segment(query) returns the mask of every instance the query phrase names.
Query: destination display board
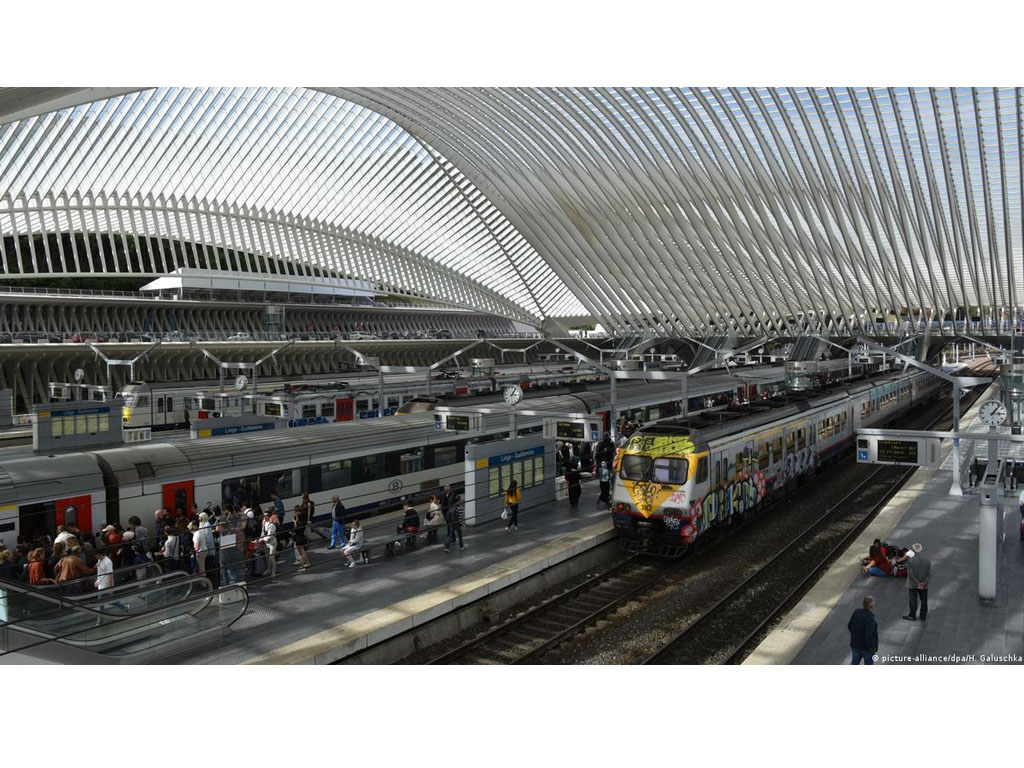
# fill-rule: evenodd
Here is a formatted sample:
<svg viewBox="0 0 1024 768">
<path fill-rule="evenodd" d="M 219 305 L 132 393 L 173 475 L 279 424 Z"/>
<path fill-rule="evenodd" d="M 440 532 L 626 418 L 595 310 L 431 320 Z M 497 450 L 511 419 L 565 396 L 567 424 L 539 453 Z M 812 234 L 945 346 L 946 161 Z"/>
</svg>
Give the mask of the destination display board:
<svg viewBox="0 0 1024 768">
<path fill-rule="evenodd" d="M 468 431 L 471 425 L 469 416 L 463 415 L 450 414 L 446 416 L 446 430 L 451 431 Z"/>
<path fill-rule="evenodd" d="M 866 434 L 858 432 L 856 450 L 858 463 L 867 463 L 909 466 L 938 466 L 941 456 L 941 438 L 928 436 L 885 435 L 883 430 L 870 430 L 875 434 Z"/>
<path fill-rule="evenodd" d="M 877 462 L 911 464 L 918 464 L 918 440 L 878 439 L 877 444 Z"/>
<path fill-rule="evenodd" d="M 584 422 L 567 421 L 556 421 L 556 436 L 561 439 L 578 440 L 582 440 L 586 439 L 586 431 Z"/>
</svg>

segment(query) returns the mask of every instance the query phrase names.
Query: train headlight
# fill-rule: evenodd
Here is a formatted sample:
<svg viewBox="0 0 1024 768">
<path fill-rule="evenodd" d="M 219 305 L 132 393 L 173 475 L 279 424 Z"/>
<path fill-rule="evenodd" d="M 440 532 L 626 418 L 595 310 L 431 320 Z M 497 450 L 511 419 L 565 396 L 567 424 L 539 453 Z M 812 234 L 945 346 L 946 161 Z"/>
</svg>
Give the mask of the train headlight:
<svg viewBox="0 0 1024 768">
<path fill-rule="evenodd" d="M 122 418 L 124 423 L 126 424 L 130 422 L 132 412 L 131 408 L 123 407 L 122 410 Z"/>
<path fill-rule="evenodd" d="M 619 502 L 614 505 L 613 510 L 618 513 L 629 513 L 633 511 L 631 505 L 621 502 Z"/>
</svg>

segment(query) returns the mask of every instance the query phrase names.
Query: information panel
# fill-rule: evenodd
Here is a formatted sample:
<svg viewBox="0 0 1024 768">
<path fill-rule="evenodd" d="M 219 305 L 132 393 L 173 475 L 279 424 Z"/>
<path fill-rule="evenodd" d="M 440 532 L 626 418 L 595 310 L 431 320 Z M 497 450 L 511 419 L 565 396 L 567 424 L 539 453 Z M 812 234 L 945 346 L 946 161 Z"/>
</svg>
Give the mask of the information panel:
<svg viewBox="0 0 1024 768">
<path fill-rule="evenodd" d="M 470 420 L 469 416 L 463 415 L 446 415 L 446 430 L 451 431 L 468 431 L 470 428 Z"/>
<path fill-rule="evenodd" d="M 858 433 L 856 442 L 857 462 L 862 463 L 884 464 L 906 466 L 937 466 L 941 457 L 941 438 L 926 436 L 908 436 Z"/>
<path fill-rule="evenodd" d="M 586 439 L 586 432 L 584 422 L 563 421 L 556 421 L 556 437 L 561 439 L 578 440 L 582 440 Z"/>
<path fill-rule="evenodd" d="M 914 440 L 880 439 L 877 442 L 877 461 L 888 463 L 918 464 L 918 442 Z"/>
</svg>

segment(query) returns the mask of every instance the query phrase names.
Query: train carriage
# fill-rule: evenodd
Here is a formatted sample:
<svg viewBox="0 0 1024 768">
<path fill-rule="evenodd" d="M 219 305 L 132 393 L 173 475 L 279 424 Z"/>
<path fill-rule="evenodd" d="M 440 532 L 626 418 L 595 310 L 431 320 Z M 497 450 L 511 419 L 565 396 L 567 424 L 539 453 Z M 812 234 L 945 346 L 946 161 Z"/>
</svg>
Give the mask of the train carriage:
<svg viewBox="0 0 1024 768">
<path fill-rule="evenodd" d="M 942 382 L 929 374 L 917 371 L 879 381 L 855 383 L 838 390 L 806 396 L 782 395 L 767 401 L 715 409 L 698 415 L 664 421 L 634 433 L 615 459 L 616 480 L 611 501 L 612 518 L 624 549 L 670 556 L 680 555 L 708 530 L 758 508 L 765 500 L 796 479 L 809 474 L 852 444 L 856 428 L 884 425 L 922 399 L 937 394 Z"/>
</svg>

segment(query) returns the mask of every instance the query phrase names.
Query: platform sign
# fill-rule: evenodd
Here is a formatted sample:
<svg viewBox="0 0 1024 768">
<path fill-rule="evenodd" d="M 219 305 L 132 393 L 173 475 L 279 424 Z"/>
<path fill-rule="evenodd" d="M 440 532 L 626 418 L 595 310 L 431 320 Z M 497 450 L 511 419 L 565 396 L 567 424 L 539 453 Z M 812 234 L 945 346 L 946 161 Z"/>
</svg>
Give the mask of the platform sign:
<svg viewBox="0 0 1024 768">
<path fill-rule="evenodd" d="M 481 433 L 483 428 L 483 416 L 478 413 L 457 413 L 441 412 L 435 414 L 435 429 L 446 431 L 464 433 Z"/>
<path fill-rule="evenodd" d="M 939 461 L 941 437 L 886 437 L 875 435 L 858 435 L 857 440 L 857 463 L 885 464 L 903 466 L 936 466 Z"/>
<path fill-rule="evenodd" d="M 84 401 L 48 404 L 35 407 L 33 426 L 33 449 L 39 451 L 50 451 L 78 449 L 122 443 L 122 400 L 114 400 L 103 403 Z"/>
<path fill-rule="evenodd" d="M 543 437 L 550 439 L 578 441 L 596 441 L 600 439 L 602 424 L 599 419 L 583 419 L 577 420 L 550 418 L 545 418 Z"/>
<path fill-rule="evenodd" d="M 876 446 L 877 462 L 900 464 L 918 464 L 918 440 L 878 439 Z"/>
</svg>

